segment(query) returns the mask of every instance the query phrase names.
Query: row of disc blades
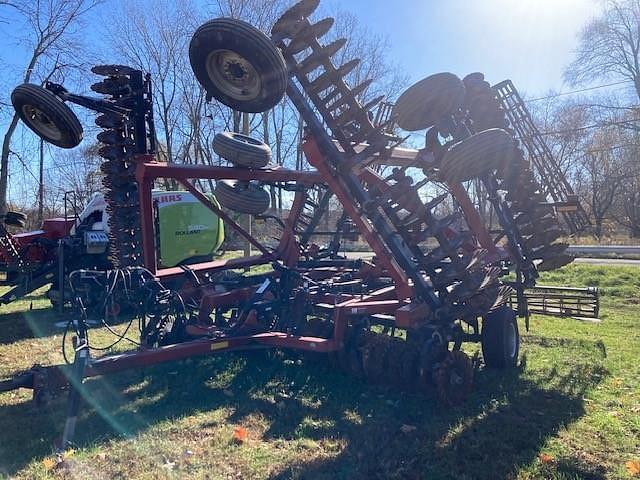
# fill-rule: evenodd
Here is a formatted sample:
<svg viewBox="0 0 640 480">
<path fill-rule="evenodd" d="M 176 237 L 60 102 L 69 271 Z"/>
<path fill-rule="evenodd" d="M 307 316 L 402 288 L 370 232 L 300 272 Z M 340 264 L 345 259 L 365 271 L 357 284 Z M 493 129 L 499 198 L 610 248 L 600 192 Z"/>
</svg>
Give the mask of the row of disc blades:
<svg viewBox="0 0 640 480">
<path fill-rule="evenodd" d="M 96 124 L 103 129 L 97 137 L 100 143 L 99 154 L 104 160 L 102 164 L 104 195 L 108 215 L 110 259 L 116 268 L 124 268 L 142 264 L 142 244 L 138 190 L 135 175 L 135 145 L 131 134 L 132 126 L 127 115 L 112 113 L 102 113 L 96 119 Z M 136 99 L 136 93 L 131 88 L 130 75 L 135 71 L 125 66 L 105 65 L 92 68 L 93 73 L 106 77 L 101 81 L 93 84 L 90 89 L 105 96 L 105 100 L 118 106 L 132 108 Z"/>
<path fill-rule="evenodd" d="M 522 150 L 518 148 L 512 160 L 497 172 L 500 182 L 500 189 L 506 191 L 506 199 L 517 226 L 523 238 L 523 249 L 529 258 L 541 261 L 537 267 L 538 270 L 549 270 L 558 268 L 572 261 L 572 257 L 565 252 L 568 244 L 556 241 L 564 234 L 553 208 L 545 204 L 546 198 L 525 157 Z M 466 76 L 464 82 L 466 89 L 465 105 L 474 130 L 481 131 L 490 128 L 503 128 L 512 133 L 505 112 L 489 84 L 479 72 Z"/>
<path fill-rule="evenodd" d="M 473 385 L 473 365 L 471 359 L 462 351 L 451 351 L 435 337 L 426 341 L 415 341 L 384 333 L 375 333 L 369 329 L 350 327 L 347 331 L 344 349 L 328 355 L 331 365 L 345 373 L 373 384 L 382 384 L 410 392 L 426 392 L 435 391 L 440 401 L 447 405 L 452 406 L 463 403 L 470 393 Z M 311 317 L 303 334 L 327 339 L 332 335 L 333 325 L 328 319 Z M 319 354 L 309 354 L 310 359 Z"/>
</svg>

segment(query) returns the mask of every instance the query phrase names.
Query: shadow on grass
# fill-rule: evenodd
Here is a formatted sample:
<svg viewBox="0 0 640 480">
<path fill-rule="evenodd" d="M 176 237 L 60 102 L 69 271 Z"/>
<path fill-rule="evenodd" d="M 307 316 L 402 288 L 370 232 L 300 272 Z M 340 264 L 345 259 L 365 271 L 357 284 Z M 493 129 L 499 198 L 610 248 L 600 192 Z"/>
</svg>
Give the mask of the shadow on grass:
<svg viewBox="0 0 640 480">
<path fill-rule="evenodd" d="M 36 308 L 23 311 L 0 314 L 0 345 L 8 345 L 22 340 L 34 338 L 43 338 L 63 334 L 65 326 L 67 322 L 76 318 L 78 314 L 70 309 L 66 309 L 64 313 L 59 313 L 55 308 Z M 131 316 L 123 315 L 120 319 L 110 321 L 111 326 L 125 325 L 131 320 Z M 95 320 L 90 320 L 90 329 L 103 327 L 99 321 Z M 34 297 L 36 300 L 42 297 Z"/>
<path fill-rule="evenodd" d="M 134 435 L 161 421 L 226 407 L 233 412 L 225 421 L 231 425 L 241 425 L 249 416 L 258 415 L 268 420 L 269 425 L 262 439 L 313 440 L 333 439 L 345 446 L 337 456 L 286 465 L 273 477 L 277 479 L 300 478 L 354 479 L 361 478 L 424 478 L 488 479 L 508 477 L 518 466 L 532 463 L 546 439 L 584 414 L 583 395 L 607 374 L 602 368 L 589 364 L 578 364 L 535 376 L 516 370 L 509 372 L 480 371 L 477 376 L 475 393 L 463 407 L 451 410 L 439 407 L 433 397 L 399 392 L 393 389 L 366 385 L 316 364 L 299 365 L 277 352 L 191 360 L 87 381 L 86 398 L 93 408 L 85 407 L 78 425 L 77 442 L 81 447 L 117 437 Z M 51 445 L 62 429 L 66 402 L 61 398 L 54 401 L 47 411 L 37 411 L 27 402 L 0 407 L 0 472 L 16 473 L 30 461 L 51 454 Z M 563 473 L 581 478 L 603 478 L 595 467 L 569 463 L 563 464 Z M 416 426 L 415 430 L 403 434 L 402 425 Z"/>
<path fill-rule="evenodd" d="M 0 315 L 0 345 L 7 345 L 24 339 L 46 337 L 62 332 L 61 329 L 55 326 L 56 322 L 64 321 L 67 317 L 61 315 L 51 308 L 45 309 L 36 309 L 19 312 L 6 313 Z"/>
</svg>

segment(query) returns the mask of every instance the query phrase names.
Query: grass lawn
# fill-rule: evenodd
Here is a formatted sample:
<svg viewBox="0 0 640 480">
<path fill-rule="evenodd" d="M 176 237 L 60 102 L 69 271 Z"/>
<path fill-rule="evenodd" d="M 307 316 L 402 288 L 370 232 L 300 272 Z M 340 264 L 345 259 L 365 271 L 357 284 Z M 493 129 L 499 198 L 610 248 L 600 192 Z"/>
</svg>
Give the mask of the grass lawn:
<svg viewBox="0 0 640 480">
<path fill-rule="evenodd" d="M 380 386 L 369 386 L 317 364 L 306 364 L 293 355 L 276 352 L 190 360 L 87 381 L 88 402 L 78 423 L 77 448 L 60 467 L 50 468 L 51 443 L 62 433 L 66 398 L 55 398 L 45 411 L 31 406 L 29 391 L 0 394 L 0 478 L 146 479 L 167 478 L 384 479 L 388 478 L 433 479 L 611 479 L 632 478 L 626 462 L 640 460 L 640 324 L 640 270 L 635 267 L 609 267 L 576 265 L 545 275 L 541 283 L 578 286 L 597 285 L 603 290 L 601 324 L 534 316 L 529 334 L 523 331 L 521 367 L 508 373 L 479 369 L 474 394 L 464 406 L 456 409 L 441 408 L 432 396 L 409 394 Z M 0 379 L 36 363 L 60 362 L 60 331 L 53 324 L 56 319 L 44 298 L 36 296 L 21 303 L 2 308 L 0 319 Z M 245 427 L 249 437 L 242 445 L 233 442 L 234 427 Z M 102 331 L 91 332 L 96 343 L 109 341 Z"/>
</svg>

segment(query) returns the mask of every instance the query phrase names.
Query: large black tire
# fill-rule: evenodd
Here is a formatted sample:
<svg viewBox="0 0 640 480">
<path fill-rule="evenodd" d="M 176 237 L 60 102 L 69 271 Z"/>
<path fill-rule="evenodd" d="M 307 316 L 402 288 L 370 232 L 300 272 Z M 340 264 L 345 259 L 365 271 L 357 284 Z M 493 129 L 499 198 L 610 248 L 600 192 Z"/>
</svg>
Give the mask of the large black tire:
<svg viewBox="0 0 640 480">
<path fill-rule="evenodd" d="M 26 226 L 27 215 L 21 212 L 8 211 L 4 217 L 4 221 L 5 225 L 23 228 Z"/>
<path fill-rule="evenodd" d="M 221 180 L 216 183 L 214 194 L 221 205 L 226 208 L 237 212 L 255 215 L 264 213 L 270 207 L 270 195 L 265 189 L 254 184 L 246 182 L 239 182 L 232 180 Z"/>
<path fill-rule="evenodd" d="M 495 128 L 483 131 L 452 145 L 442 158 L 440 170 L 440 178 L 445 181 L 452 182 L 461 182 L 481 177 L 511 161 L 516 154 L 516 143 L 509 133 L 504 130 Z"/>
<path fill-rule="evenodd" d="M 461 80 L 455 74 L 444 72 L 427 77 L 408 88 L 398 99 L 393 110 L 393 114 L 399 127 L 408 131 L 416 131 L 425 129 L 434 125 L 447 115 L 451 114 L 463 104 L 465 93 L 465 89 Z"/>
<path fill-rule="evenodd" d="M 518 360 L 520 341 L 517 319 L 516 314 L 508 305 L 504 305 L 485 316 L 482 323 L 481 339 L 481 343 L 484 361 L 487 367 L 494 368 L 511 368 L 516 366 Z"/>
<path fill-rule="evenodd" d="M 267 144 L 242 134 L 230 132 L 223 132 L 215 135 L 213 142 L 213 150 L 221 157 L 238 167 L 251 168 L 261 168 L 267 165 L 271 160 L 271 149 Z"/>
<path fill-rule="evenodd" d="M 47 142 L 62 148 L 74 148 L 82 141 L 83 131 L 81 124 L 72 110 L 52 92 L 40 86 L 32 84 L 22 84 L 15 88 L 11 95 L 11 100 L 16 112 L 22 121 L 41 138 Z"/>
<path fill-rule="evenodd" d="M 189 53 L 190 62 L 196 78 L 209 94 L 224 104 L 238 111 L 257 113 L 266 111 L 274 106 L 283 98 L 287 85 L 288 71 L 281 53 L 268 37 L 251 25 L 240 20 L 228 18 L 217 18 L 202 25 L 197 29 L 190 42 Z"/>
</svg>

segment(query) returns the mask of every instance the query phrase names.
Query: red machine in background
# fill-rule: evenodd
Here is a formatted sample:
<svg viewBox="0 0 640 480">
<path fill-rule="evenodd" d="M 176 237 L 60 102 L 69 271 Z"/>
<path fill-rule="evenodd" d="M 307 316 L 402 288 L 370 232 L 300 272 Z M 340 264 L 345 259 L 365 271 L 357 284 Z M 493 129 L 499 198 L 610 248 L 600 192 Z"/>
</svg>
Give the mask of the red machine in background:
<svg viewBox="0 0 640 480">
<path fill-rule="evenodd" d="M 26 215 L 16 212 L 8 212 L 4 218 L 0 218 L 0 286 L 10 286 L 14 288 L 0 296 L 0 304 L 9 303 L 40 287 L 52 282 L 57 272 L 58 242 L 69 235 L 75 223 L 75 219 L 56 218 L 44 220 L 41 229 L 24 233 L 10 233 L 10 229 L 19 229 L 25 227 Z"/>
</svg>

